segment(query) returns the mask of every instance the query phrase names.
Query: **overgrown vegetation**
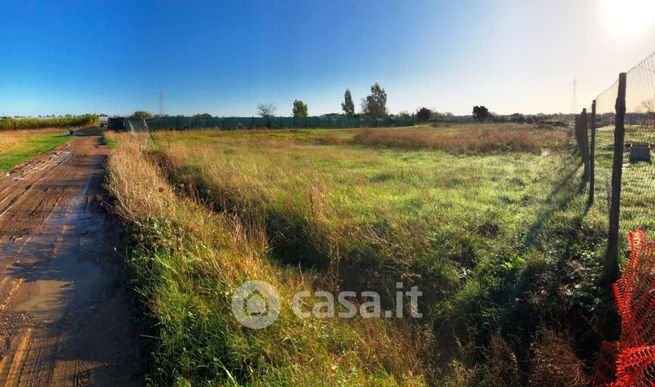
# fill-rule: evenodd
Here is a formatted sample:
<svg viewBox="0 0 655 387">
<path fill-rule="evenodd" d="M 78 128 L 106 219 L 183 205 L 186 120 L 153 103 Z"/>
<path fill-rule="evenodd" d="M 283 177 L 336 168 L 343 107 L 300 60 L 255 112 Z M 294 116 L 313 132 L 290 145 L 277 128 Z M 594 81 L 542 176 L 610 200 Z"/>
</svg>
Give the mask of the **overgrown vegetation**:
<svg viewBox="0 0 655 387">
<path fill-rule="evenodd" d="M 6 117 L 0 118 L 0 130 L 30 129 L 45 128 L 65 128 L 97 125 L 98 117 L 92 114 L 87 114 L 80 116 L 73 116 L 69 115 L 61 117 L 50 117 L 28 118 L 16 118 Z"/>
<path fill-rule="evenodd" d="M 474 154 L 479 153 L 520 152 L 540 153 L 544 151 L 560 150 L 570 144 L 570 131 L 565 128 L 541 128 L 525 125 L 491 124 L 489 125 L 469 125 L 454 129 L 414 128 L 389 128 L 364 130 L 353 137 L 353 144 L 402 148 L 407 149 L 436 149 L 454 153 Z"/>
<path fill-rule="evenodd" d="M 0 133 L 0 172 L 8 170 L 15 166 L 24 162 L 35 156 L 49 151 L 66 142 L 69 139 L 61 133 L 61 130 L 20 130 Z"/>
<path fill-rule="evenodd" d="M 231 292 L 245 281 L 255 278 L 269 282 L 287 299 L 299 290 L 310 290 L 324 281 L 310 271 L 300 272 L 280 265 L 268 257 L 269 248 L 265 232 L 256 222 L 247 222 L 226 212 L 214 213 L 192 199 L 178 197 L 155 165 L 142 154 L 128 134 L 119 140 L 108 165 L 108 188 L 116 200 L 116 210 L 128 223 L 138 242 L 131 254 L 130 265 L 133 270 L 135 283 L 157 325 L 157 341 L 153 343 L 153 366 L 149 378 L 152 383 L 166 385 L 192 383 L 250 383 L 258 385 L 363 384 L 423 384 L 421 364 L 417 354 L 420 344 L 394 325 L 381 320 L 298 319 L 286 307 L 274 325 L 262 330 L 251 330 L 241 326 L 230 316 Z"/>
<path fill-rule="evenodd" d="M 505 129 L 508 133 L 492 133 L 504 129 L 486 126 L 443 130 L 425 129 L 333 130 L 159 132 L 151 160 L 145 160 L 128 140 L 120 142 L 110 164 L 110 189 L 116 197 L 119 211 L 133 226 L 139 245 L 131 259 L 139 286 L 161 328 L 154 374 L 157 381 L 226 381 L 291 384 L 340 380 L 350 383 L 511 384 L 541 383 L 584 385 L 599 342 L 596 314 L 605 307 L 596 284 L 605 241 L 606 217 L 601 207 L 588 208 L 580 189 L 581 167 L 567 145 L 569 135 L 554 129 Z M 228 309 L 230 292 L 243 281 L 257 278 L 271 282 L 287 296 L 304 287 L 331 290 L 378 290 L 387 306 L 393 299 L 396 281 L 423 290 L 419 306 L 425 317 L 419 320 L 299 320 L 286 312 L 280 322 L 260 332 L 236 327 Z M 491 138 L 514 138 L 491 149 Z M 362 136 L 392 138 L 381 142 L 360 141 Z M 623 210 L 628 214 L 640 211 L 636 205 Z M 153 163 L 160 165 L 167 180 L 158 173 Z"/>
</svg>

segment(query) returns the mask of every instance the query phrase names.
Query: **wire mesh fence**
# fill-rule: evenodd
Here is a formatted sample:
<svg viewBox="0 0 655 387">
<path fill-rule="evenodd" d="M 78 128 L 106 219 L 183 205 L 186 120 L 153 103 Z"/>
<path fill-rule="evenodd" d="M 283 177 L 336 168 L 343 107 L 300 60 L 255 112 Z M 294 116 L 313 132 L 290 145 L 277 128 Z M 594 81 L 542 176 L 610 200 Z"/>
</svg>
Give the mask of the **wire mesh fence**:
<svg viewBox="0 0 655 387">
<path fill-rule="evenodd" d="M 616 278 L 621 252 L 628 251 L 624 235 L 637 228 L 649 231 L 655 230 L 655 168 L 652 163 L 652 153 L 655 148 L 655 52 L 627 72 L 619 75 L 619 79 L 597 96 L 592 106 L 595 107 L 595 119 L 591 126 L 597 128 L 595 132 L 595 144 L 592 144 L 591 152 L 594 156 L 595 174 L 591 187 L 592 201 L 608 216 L 608 249 L 606 265 L 614 267 L 614 275 L 608 276 Z"/>
<path fill-rule="evenodd" d="M 601 288 L 609 292 L 613 283 L 620 316 L 620 327 L 616 323 L 619 317 L 607 312 L 600 318 L 599 326 L 603 336 L 610 339 L 603 344 L 597 367 L 597 384 L 626 385 L 652 385 L 655 378 L 655 351 L 651 345 L 653 341 L 653 304 L 653 242 L 645 238 L 643 231 L 648 231 L 652 234 L 655 229 L 655 167 L 652 163 L 652 153 L 655 148 L 655 52 L 627 72 L 619 74 L 618 79 L 596 97 L 590 106 L 590 120 L 585 109 L 576 118 L 575 132 L 580 156 L 585 168 L 585 183 L 589 184 L 589 206 L 595 206 L 593 214 L 599 214 L 607 223 L 607 246 Z M 628 251 L 632 255 L 623 268 L 623 274 L 619 280 L 619 266 L 628 256 Z M 638 249 L 647 247 L 647 254 L 642 257 Z M 617 328 L 621 336 L 616 338 Z"/>
<path fill-rule="evenodd" d="M 655 52 L 626 73 L 624 135 L 624 146 L 621 150 L 622 164 L 621 178 L 620 229 L 622 235 L 638 226 L 648 231 L 655 229 L 655 168 L 652 163 L 652 152 L 655 147 Z M 616 108 L 619 82 L 617 81 L 597 97 L 596 102 L 599 115 L 599 142 L 596 149 L 596 162 L 602 166 L 597 177 L 597 193 L 608 204 L 611 200 L 611 165 L 613 154 Z"/>
<path fill-rule="evenodd" d="M 127 124 L 128 128 L 135 139 L 139 144 L 142 150 L 146 149 L 153 140 L 150 128 L 148 125 L 146 120 L 142 119 L 139 120 L 135 119 L 127 120 Z"/>
</svg>

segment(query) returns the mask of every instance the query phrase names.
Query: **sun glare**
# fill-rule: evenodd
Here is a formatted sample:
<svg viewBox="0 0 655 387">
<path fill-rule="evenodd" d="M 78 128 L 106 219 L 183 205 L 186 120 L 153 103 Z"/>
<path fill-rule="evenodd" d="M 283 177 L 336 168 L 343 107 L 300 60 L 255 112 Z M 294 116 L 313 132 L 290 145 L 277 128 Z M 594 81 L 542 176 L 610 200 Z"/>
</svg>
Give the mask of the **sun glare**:
<svg viewBox="0 0 655 387">
<path fill-rule="evenodd" d="M 613 35 L 624 37 L 638 37 L 639 35 L 655 25 L 655 0 L 603 0 L 603 14 L 604 20 L 609 32 Z"/>
</svg>

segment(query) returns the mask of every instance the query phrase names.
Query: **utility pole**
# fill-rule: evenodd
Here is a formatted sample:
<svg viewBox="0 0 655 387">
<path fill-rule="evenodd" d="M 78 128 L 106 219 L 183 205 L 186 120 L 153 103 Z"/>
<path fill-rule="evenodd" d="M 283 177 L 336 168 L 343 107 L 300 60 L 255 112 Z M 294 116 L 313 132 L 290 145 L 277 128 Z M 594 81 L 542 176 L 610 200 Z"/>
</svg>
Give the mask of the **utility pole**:
<svg viewBox="0 0 655 387">
<path fill-rule="evenodd" d="M 577 81 L 575 78 L 573 81 L 573 90 L 572 99 L 571 112 L 572 114 L 576 114 L 576 97 Z"/>
<path fill-rule="evenodd" d="M 163 107 L 164 94 L 162 89 L 160 89 L 159 96 L 159 114 L 160 118 L 163 117 L 164 110 Z"/>
</svg>

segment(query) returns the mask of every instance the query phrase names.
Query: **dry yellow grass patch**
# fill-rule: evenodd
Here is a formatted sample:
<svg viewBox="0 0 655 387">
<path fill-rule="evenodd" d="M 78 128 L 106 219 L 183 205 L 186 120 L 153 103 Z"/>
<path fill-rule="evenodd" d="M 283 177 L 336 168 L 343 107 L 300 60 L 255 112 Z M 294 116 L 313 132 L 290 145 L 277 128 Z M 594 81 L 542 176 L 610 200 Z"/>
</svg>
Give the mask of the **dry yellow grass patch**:
<svg viewBox="0 0 655 387">
<path fill-rule="evenodd" d="M 382 128 L 366 129 L 357 134 L 352 140 L 353 144 L 411 149 L 434 149 L 466 154 L 481 153 L 520 152 L 539 153 L 545 149 L 558 149 L 569 143 L 571 133 L 565 128 L 540 128 L 530 125 L 488 124 L 486 125 L 467 125 L 450 129 L 428 128 Z"/>
</svg>

